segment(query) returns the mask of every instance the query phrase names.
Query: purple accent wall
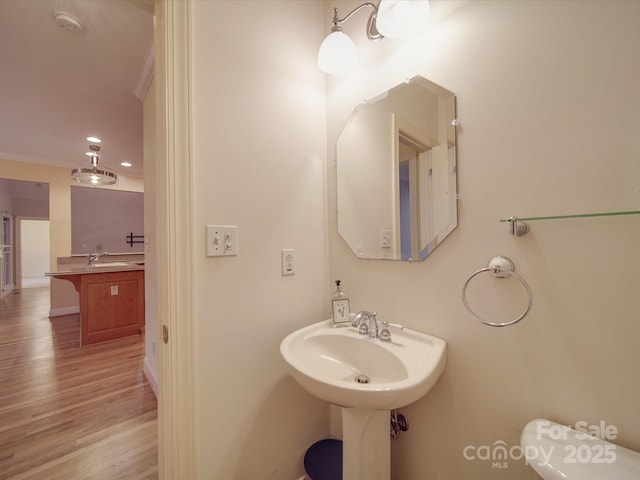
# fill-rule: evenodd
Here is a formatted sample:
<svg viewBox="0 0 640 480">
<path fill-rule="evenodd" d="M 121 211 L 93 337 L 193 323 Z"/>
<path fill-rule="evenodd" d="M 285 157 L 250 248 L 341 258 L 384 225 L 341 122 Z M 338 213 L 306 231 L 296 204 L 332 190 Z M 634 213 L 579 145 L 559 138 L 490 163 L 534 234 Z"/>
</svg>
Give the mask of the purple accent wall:
<svg viewBox="0 0 640 480">
<path fill-rule="evenodd" d="M 135 235 L 144 235 L 144 194 L 139 192 L 132 192 L 90 187 L 83 187 L 71 186 L 72 254 L 79 254 L 104 251 L 111 253 L 144 253 L 144 243 L 129 245 L 126 238 L 131 232 Z"/>
</svg>

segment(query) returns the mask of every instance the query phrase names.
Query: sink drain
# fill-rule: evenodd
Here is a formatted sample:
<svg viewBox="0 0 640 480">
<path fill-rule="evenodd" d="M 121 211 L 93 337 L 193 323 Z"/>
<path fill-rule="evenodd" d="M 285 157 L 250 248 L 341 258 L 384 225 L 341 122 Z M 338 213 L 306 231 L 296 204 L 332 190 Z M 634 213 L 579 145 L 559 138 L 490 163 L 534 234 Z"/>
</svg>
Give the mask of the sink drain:
<svg viewBox="0 0 640 480">
<path fill-rule="evenodd" d="M 355 381 L 360 384 L 368 384 L 370 381 L 369 377 L 363 374 L 362 374 L 355 376 Z"/>
</svg>

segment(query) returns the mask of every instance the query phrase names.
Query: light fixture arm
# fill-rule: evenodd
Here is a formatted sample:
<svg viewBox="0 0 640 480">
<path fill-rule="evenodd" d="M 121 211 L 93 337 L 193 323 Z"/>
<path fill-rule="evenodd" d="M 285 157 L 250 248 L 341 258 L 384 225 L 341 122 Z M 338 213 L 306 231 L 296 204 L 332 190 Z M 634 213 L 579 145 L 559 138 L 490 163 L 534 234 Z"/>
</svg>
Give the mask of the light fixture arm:
<svg viewBox="0 0 640 480">
<path fill-rule="evenodd" d="M 355 8 L 342 19 L 338 18 L 338 9 L 334 8 L 332 32 L 342 30 L 339 25 L 345 22 L 357 12 L 366 7 L 371 7 L 373 10 L 369 17 L 367 24 L 367 38 L 370 40 L 378 40 L 385 37 L 379 33 L 376 27 L 376 20 L 378 8 L 375 4 L 368 2 Z"/>
</svg>

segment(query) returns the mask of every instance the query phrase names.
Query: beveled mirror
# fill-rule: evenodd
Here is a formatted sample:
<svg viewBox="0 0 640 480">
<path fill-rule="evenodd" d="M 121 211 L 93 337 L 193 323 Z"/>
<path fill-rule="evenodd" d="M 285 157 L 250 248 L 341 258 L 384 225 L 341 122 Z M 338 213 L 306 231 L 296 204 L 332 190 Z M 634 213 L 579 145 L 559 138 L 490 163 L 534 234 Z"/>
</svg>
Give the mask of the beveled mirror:
<svg viewBox="0 0 640 480">
<path fill-rule="evenodd" d="M 337 141 L 337 181 L 338 231 L 358 258 L 368 258 L 411 261 L 424 260 L 457 226 L 456 135 L 455 97 L 453 93 L 422 77 L 417 76 L 356 107 Z"/>
</svg>

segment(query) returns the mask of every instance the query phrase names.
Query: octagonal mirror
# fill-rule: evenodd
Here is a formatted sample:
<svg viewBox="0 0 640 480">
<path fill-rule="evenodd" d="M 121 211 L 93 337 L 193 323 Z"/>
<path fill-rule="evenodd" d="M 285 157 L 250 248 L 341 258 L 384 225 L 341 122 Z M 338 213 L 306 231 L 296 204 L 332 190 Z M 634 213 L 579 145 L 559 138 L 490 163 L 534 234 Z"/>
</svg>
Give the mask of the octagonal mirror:
<svg viewBox="0 0 640 480">
<path fill-rule="evenodd" d="M 422 77 L 417 76 L 356 107 L 337 141 L 337 192 L 339 233 L 358 258 L 414 261 L 423 261 L 457 226 L 456 131 L 455 94 Z"/>
</svg>

